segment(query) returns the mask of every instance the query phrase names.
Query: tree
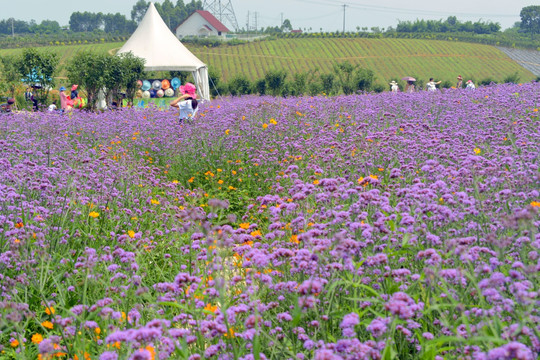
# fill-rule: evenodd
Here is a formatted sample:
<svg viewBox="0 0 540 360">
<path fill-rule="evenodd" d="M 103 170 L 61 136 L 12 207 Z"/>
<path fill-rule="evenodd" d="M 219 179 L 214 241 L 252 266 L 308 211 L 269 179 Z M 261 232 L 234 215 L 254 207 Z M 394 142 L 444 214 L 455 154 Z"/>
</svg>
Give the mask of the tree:
<svg viewBox="0 0 540 360">
<path fill-rule="evenodd" d="M 59 58 L 58 54 L 49 52 L 40 52 L 33 48 L 24 49 L 22 54 L 16 63 L 19 74 L 23 79 L 24 83 L 30 86 L 38 84 L 41 86 L 36 89 L 34 96 L 38 102 L 43 104 L 46 103 L 49 91 L 55 85 L 54 76 L 59 62 Z"/>
<path fill-rule="evenodd" d="M 265 79 L 267 87 L 271 92 L 275 96 L 279 95 L 283 89 L 287 75 L 287 72 L 283 70 L 271 70 L 265 74 Z"/>
<path fill-rule="evenodd" d="M 357 90 L 366 91 L 370 91 L 372 88 L 374 80 L 375 75 L 373 71 L 369 69 L 362 68 L 358 68 L 355 73 L 354 80 L 355 86 Z"/>
<path fill-rule="evenodd" d="M 121 80 L 121 84 L 126 91 L 126 96 L 128 100 L 132 103 L 137 89 L 137 81 L 143 77 L 145 60 L 141 58 L 135 56 L 131 53 L 125 53 L 118 56 L 120 59 L 120 66 L 123 70 L 123 76 Z"/>
<path fill-rule="evenodd" d="M 17 58 L 13 55 L 8 55 L 0 57 L 0 67 L 2 75 L 2 83 L 7 89 L 11 97 L 15 97 L 15 90 L 20 81 L 20 77 L 19 72 L 17 66 Z"/>
<path fill-rule="evenodd" d="M 528 6 L 521 9 L 520 13 L 521 21 L 520 25 L 523 30 L 531 34 L 531 38 L 532 40 L 535 34 L 540 34 L 540 6 Z"/>
<path fill-rule="evenodd" d="M 76 54 L 67 65 L 67 75 L 71 83 L 75 83 L 77 84 L 86 90 L 87 94 L 88 105 L 91 110 L 95 110 L 98 92 L 98 91 L 104 87 L 107 81 L 107 58 L 111 55 L 95 53 L 88 51 L 84 51 Z"/>
<path fill-rule="evenodd" d="M 289 32 L 293 30 L 293 28 L 289 19 L 285 19 L 283 22 L 283 24 L 281 26 L 281 30 L 285 32 Z"/>
<path fill-rule="evenodd" d="M 69 25 L 71 30 L 75 32 L 91 32 L 95 30 L 100 28 L 103 24 L 103 13 L 99 13 L 83 12 L 85 13 L 78 12 L 74 12 L 70 17 Z"/>
<path fill-rule="evenodd" d="M 149 2 L 142 0 L 138 0 L 136 4 L 133 7 L 131 13 L 131 19 L 139 24 L 142 19 L 146 13 L 147 10 L 149 6 Z"/>
<path fill-rule="evenodd" d="M 334 66 L 334 71 L 338 74 L 339 84 L 341 86 L 343 93 L 347 95 L 351 94 L 355 91 L 355 87 L 354 83 L 353 74 L 357 67 L 357 65 L 354 65 L 347 61 L 336 64 Z"/>
<path fill-rule="evenodd" d="M 67 66 L 68 79 L 73 83 L 77 83 L 86 90 L 88 99 L 88 105 L 91 110 L 95 111 L 98 93 L 101 89 L 105 89 L 107 95 L 111 95 L 117 98 L 120 91 L 125 88 L 128 99 L 133 100 L 136 90 L 136 81 L 141 78 L 144 71 L 144 60 L 135 56 L 131 53 L 114 56 L 84 51 L 75 55 Z"/>
</svg>

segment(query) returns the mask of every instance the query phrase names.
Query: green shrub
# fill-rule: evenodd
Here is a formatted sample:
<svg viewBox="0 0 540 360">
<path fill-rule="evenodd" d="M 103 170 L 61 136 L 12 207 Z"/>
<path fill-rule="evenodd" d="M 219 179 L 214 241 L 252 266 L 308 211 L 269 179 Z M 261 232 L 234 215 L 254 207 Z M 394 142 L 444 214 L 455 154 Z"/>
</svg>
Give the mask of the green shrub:
<svg viewBox="0 0 540 360">
<path fill-rule="evenodd" d="M 512 74 L 505 77 L 502 82 L 505 83 L 511 83 L 515 84 L 519 83 L 520 77 L 517 71 L 516 72 Z"/>
<path fill-rule="evenodd" d="M 237 75 L 237 76 L 230 80 L 228 84 L 228 89 L 230 94 L 234 96 L 251 94 L 252 92 L 253 85 L 248 78 L 243 75 Z"/>
</svg>

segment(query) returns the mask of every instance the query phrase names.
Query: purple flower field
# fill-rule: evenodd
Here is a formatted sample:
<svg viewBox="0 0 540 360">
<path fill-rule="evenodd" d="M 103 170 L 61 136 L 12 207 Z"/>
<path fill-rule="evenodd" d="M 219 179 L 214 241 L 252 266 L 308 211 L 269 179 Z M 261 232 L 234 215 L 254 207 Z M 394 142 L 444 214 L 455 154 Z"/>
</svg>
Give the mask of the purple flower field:
<svg viewBox="0 0 540 360">
<path fill-rule="evenodd" d="M 249 97 L 220 100 L 202 106 L 196 123 L 179 125 L 174 113 L 151 108 L 95 114 L 76 112 L 70 115 L 23 113 L 0 116 L 0 350 L 2 359 L 296 359 L 338 360 L 345 359 L 537 359 L 540 353 L 540 83 L 489 86 L 472 91 L 449 90 L 444 93 L 391 94 L 291 98 Z"/>
</svg>

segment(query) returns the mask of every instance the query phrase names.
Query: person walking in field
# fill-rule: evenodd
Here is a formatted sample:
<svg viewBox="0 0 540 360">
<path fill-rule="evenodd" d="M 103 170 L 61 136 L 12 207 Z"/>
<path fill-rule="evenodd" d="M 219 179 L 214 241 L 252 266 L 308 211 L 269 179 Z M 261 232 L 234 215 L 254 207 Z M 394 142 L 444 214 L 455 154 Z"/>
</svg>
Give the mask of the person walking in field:
<svg viewBox="0 0 540 360">
<path fill-rule="evenodd" d="M 436 85 L 440 84 L 442 82 L 440 81 L 436 82 L 435 83 L 434 78 L 430 78 L 428 83 L 426 85 L 426 90 L 431 92 L 435 92 L 437 90 Z"/>
<path fill-rule="evenodd" d="M 461 75 L 458 75 L 457 80 L 456 88 L 459 89 L 461 89 L 462 88 L 463 80 Z"/>
<path fill-rule="evenodd" d="M 410 80 L 408 80 L 406 85 L 405 88 L 405 92 L 407 93 L 411 93 L 415 92 L 415 86 L 414 81 Z"/>
<path fill-rule="evenodd" d="M 194 118 L 198 110 L 198 104 L 196 91 L 196 87 L 190 83 L 186 83 L 185 85 L 178 87 L 182 95 L 176 99 L 170 102 L 170 106 L 174 107 L 179 109 L 179 124 L 186 120 L 190 120 Z"/>
<path fill-rule="evenodd" d="M 399 87 L 396 81 L 392 80 L 389 84 L 391 85 L 391 91 L 395 93 L 395 92 L 399 92 Z"/>
<path fill-rule="evenodd" d="M 467 83 L 466 89 L 469 90 L 475 90 L 475 87 L 476 89 L 474 82 L 473 84 L 472 80 L 468 80 Z"/>
</svg>

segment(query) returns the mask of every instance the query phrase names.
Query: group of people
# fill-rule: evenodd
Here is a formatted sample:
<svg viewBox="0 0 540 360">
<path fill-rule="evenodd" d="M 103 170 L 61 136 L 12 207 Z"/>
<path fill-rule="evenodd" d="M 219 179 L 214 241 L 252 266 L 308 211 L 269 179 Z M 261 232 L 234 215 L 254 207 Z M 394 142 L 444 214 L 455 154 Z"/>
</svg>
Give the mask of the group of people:
<svg viewBox="0 0 540 360">
<path fill-rule="evenodd" d="M 82 105 L 83 101 L 79 94 L 78 89 L 78 85 L 74 84 L 71 88 L 71 92 L 69 96 L 64 92 L 67 90 L 64 86 L 60 87 L 59 92 L 61 109 L 61 112 L 67 112 L 71 111 L 75 107 L 79 107 Z M 51 112 L 57 111 L 56 101 L 52 101 L 54 102 L 49 106 L 48 110 Z"/>
<path fill-rule="evenodd" d="M 437 89 L 437 85 L 441 84 L 441 80 L 436 82 L 432 76 L 426 84 L 426 90 L 434 93 Z M 404 92 L 411 93 L 416 91 L 415 84 L 415 80 L 407 80 L 407 84 L 406 84 Z M 394 80 L 389 83 L 391 87 L 391 92 L 399 92 L 399 85 Z M 466 83 L 466 89 L 470 90 L 474 90 L 476 87 L 472 80 L 468 80 Z M 463 88 L 463 79 L 461 75 L 458 75 L 457 80 L 456 88 Z"/>
</svg>

